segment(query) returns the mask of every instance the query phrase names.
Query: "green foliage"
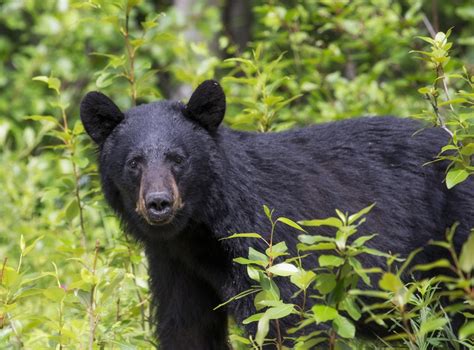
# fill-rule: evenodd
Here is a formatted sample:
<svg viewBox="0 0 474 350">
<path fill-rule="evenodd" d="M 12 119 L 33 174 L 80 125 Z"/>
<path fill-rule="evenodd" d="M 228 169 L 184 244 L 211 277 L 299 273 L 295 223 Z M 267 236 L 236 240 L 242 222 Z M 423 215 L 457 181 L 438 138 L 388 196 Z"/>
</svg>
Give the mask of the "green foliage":
<svg viewBox="0 0 474 350">
<path fill-rule="evenodd" d="M 429 101 L 432 111 L 425 111 L 417 116 L 433 121 L 433 124 L 441 127 L 451 136 L 451 142 L 442 149 L 438 159 L 450 161 L 446 177 L 446 186 L 451 188 L 464 181 L 474 172 L 474 167 L 471 162 L 474 154 L 474 75 L 470 74 L 465 66 L 462 67 L 462 74 L 456 73 L 446 73 L 446 68 L 451 58 L 449 53 L 453 43 L 447 41 L 451 34 L 451 29 L 446 33 L 438 32 L 433 39 L 428 37 L 419 37 L 430 45 L 431 51 L 414 51 L 431 66 L 435 73 L 434 81 L 431 86 L 424 87 L 417 90 Z M 449 81 L 456 86 L 457 80 L 460 82 L 458 91 L 450 92 Z M 445 101 L 440 101 L 443 95 Z"/>
<path fill-rule="evenodd" d="M 154 348 L 144 254 L 124 234 L 100 194 L 94 151 L 78 119 L 78 103 L 86 91 L 99 89 L 109 95 L 123 108 L 164 97 L 183 98 L 204 78 L 221 78 L 230 101 L 225 123 L 237 128 L 264 132 L 282 130 L 295 126 L 371 114 L 418 115 L 452 133 L 451 142 L 440 151 L 440 159 L 451 162 L 445 183 L 451 188 L 472 173 L 472 133 L 473 98 L 472 61 L 474 54 L 474 8 L 471 1 L 437 2 L 439 8 L 432 8 L 431 2 L 418 0 L 390 1 L 319 1 L 313 0 L 253 2 L 252 40 L 241 53 L 226 34 L 226 23 L 221 23 L 221 8 L 200 0 L 185 14 L 176 7 L 143 0 L 96 0 L 26 1 L 5 0 L 0 5 L 0 216 L 0 347 L 5 349 L 38 348 L 139 349 Z M 233 324 L 231 338 L 236 349 L 252 347 L 272 340 L 266 339 L 269 326 L 290 315 L 302 320 L 293 331 L 313 323 L 330 323 L 330 330 L 294 337 L 296 349 L 312 348 L 327 341 L 338 347 L 379 348 L 354 334 L 354 323 L 366 315 L 375 322 L 398 325 L 393 341 L 412 349 L 472 341 L 474 326 L 472 306 L 472 235 L 456 260 L 454 271 L 447 260 L 416 267 L 417 272 L 450 267 L 455 276 L 442 276 L 429 281 L 401 283 L 398 258 L 365 247 L 374 236 L 358 234 L 358 225 L 371 208 L 350 216 L 340 212 L 333 218 L 296 223 L 287 218 L 274 218 L 269 208 L 264 208 L 273 229 L 278 225 L 301 231 L 298 257 L 290 257 L 285 242 L 274 242 L 262 233 L 235 234 L 228 239 L 263 239 L 267 245 L 265 251 L 249 250 L 247 257 L 236 258 L 236 263 L 244 264 L 257 286 L 234 297 L 253 296 L 258 313 L 245 321 L 258 323 L 258 332 L 249 339 Z M 318 302 L 312 309 L 280 297 L 278 280 L 287 279 L 300 291 L 298 297 L 316 296 Z M 437 12 L 443 31 L 454 25 L 453 31 L 426 38 L 425 14 Z M 363 253 L 387 258 L 388 270 L 364 269 L 357 257 Z M 451 334 L 448 312 L 459 309 L 470 319 L 457 334 Z M 381 302 L 364 306 L 359 295 L 366 293 L 354 288 L 358 280 L 377 289 L 370 294 Z M 440 287 L 446 285 L 449 299 L 465 301 L 445 310 L 439 305 Z M 334 230 L 334 236 L 307 235 L 305 226 L 328 226 Z M 445 242 L 432 242 L 452 253 L 453 228 Z M 313 271 L 304 268 L 305 260 L 318 258 L 319 268 Z M 410 49 L 426 60 L 427 69 L 415 61 Z M 426 104 L 416 91 L 417 87 L 432 107 L 420 113 Z M 382 277 L 379 287 L 371 283 L 373 273 Z M 423 51 L 426 41 L 432 51 Z M 420 34 L 425 41 L 413 39 Z"/>
<path fill-rule="evenodd" d="M 271 228 L 269 234 L 235 234 L 225 239 L 241 239 L 256 238 L 264 242 L 267 247 L 264 253 L 250 247 L 247 258 L 239 257 L 233 261 L 247 267 L 248 276 L 258 283 L 218 307 L 252 294 L 257 313 L 244 320 L 243 324 L 258 322 L 256 334 L 250 334 L 248 338 L 239 337 L 234 340 L 260 350 L 265 345 L 272 344 L 279 350 L 289 345 L 295 349 L 311 349 L 316 346 L 333 349 L 359 349 L 362 345 L 353 342 L 356 335 L 355 322 L 362 320 L 385 328 L 388 336 L 372 344 L 368 341 L 365 345 L 375 349 L 385 345 L 391 348 L 405 347 L 410 349 L 453 348 L 474 346 L 474 297 L 472 293 L 474 264 L 472 253 L 474 246 L 474 230 L 458 255 L 454 249 L 453 241 L 456 227 L 447 232 L 446 241 L 434 241 L 430 244 L 447 249 L 454 263 L 441 259 L 429 264 L 413 266 L 412 271 L 425 271 L 442 268 L 449 269 L 428 280 L 413 280 L 408 283 L 402 282 L 402 276 L 412 260 L 421 250 L 414 251 L 406 260 L 387 254 L 366 246 L 376 235 L 358 235 L 358 229 L 374 205 L 351 215 L 336 210 L 337 216 L 297 223 L 287 218 L 273 219 L 273 212 L 264 206 Z M 280 222 L 305 233 L 298 236 L 298 256 L 290 256 L 285 241 L 275 243 L 273 239 L 275 227 Z M 360 255 L 386 258 L 388 270 L 364 267 L 359 259 Z M 283 300 L 279 288 L 285 278 L 298 289 L 289 300 Z M 293 323 L 293 327 L 285 330 L 288 334 L 287 339 L 282 339 L 279 321 L 292 315 L 300 316 Z M 451 315 L 463 314 L 467 321 L 456 335 L 451 326 Z M 306 234 L 304 227 L 330 227 L 335 231 L 334 235 Z M 309 260 L 318 260 L 317 268 L 304 269 Z M 272 321 L 276 332 L 273 338 L 267 338 Z M 316 328 L 308 331 L 312 326 L 325 324 L 331 326 Z M 442 299 L 451 301 L 450 305 L 442 307 Z M 306 307 L 309 299 L 314 300 L 311 308 Z M 374 276 L 378 281 L 378 287 L 373 285 Z"/>
</svg>

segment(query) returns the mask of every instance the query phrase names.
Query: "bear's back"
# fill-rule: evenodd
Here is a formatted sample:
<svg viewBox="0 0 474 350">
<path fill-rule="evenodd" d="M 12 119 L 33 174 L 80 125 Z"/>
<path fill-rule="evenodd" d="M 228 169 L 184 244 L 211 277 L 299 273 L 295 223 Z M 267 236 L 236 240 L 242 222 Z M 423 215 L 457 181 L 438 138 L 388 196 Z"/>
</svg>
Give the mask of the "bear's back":
<svg viewBox="0 0 474 350">
<path fill-rule="evenodd" d="M 261 205 L 265 204 L 276 209 L 277 214 L 297 220 L 329 217 L 334 215 L 335 208 L 353 213 L 371 204 L 376 203 L 364 227 L 365 231 L 376 232 L 382 235 L 392 235 L 393 240 L 381 240 L 380 249 L 384 251 L 397 251 L 406 255 L 415 245 L 413 241 L 424 244 L 431 239 L 443 239 L 445 228 L 457 221 L 464 221 L 461 240 L 466 238 L 469 225 L 473 225 L 474 211 L 473 207 L 474 181 L 470 179 L 449 191 L 444 182 L 447 162 L 432 162 L 440 151 L 449 141 L 449 136 L 443 129 L 426 127 L 414 120 L 391 117 L 364 117 L 275 133 L 256 133 L 238 132 L 225 129 L 220 134 L 220 145 L 240 181 L 234 185 L 252 197 L 245 206 L 249 217 L 252 211 L 261 211 Z M 236 227 L 238 232 L 254 231 L 256 227 Z"/>
</svg>

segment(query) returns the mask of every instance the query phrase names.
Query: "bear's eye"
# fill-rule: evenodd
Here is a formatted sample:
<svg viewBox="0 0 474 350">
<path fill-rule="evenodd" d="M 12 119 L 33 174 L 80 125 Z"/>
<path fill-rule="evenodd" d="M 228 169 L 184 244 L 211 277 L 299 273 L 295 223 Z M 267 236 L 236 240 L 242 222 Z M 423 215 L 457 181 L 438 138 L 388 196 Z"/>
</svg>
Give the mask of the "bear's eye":
<svg viewBox="0 0 474 350">
<path fill-rule="evenodd" d="M 174 162 L 177 164 L 182 164 L 184 160 L 182 156 L 176 155 L 174 158 Z"/>
<path fill-rule="evenodd" d="M 184 161 L 184 157 L 178 154 L 171 154 L 170 156 L 169 154 L 169 159 L 174 163 L 177 165 L 181 165 Z"/>
<path fill-rule="evenodd" d="M 129 161 L 128 164 L 129 168 L 134 169 L 136 169 L 138 166 L 138 161 L 135 159 L 133 159 Z"/>
</svg>

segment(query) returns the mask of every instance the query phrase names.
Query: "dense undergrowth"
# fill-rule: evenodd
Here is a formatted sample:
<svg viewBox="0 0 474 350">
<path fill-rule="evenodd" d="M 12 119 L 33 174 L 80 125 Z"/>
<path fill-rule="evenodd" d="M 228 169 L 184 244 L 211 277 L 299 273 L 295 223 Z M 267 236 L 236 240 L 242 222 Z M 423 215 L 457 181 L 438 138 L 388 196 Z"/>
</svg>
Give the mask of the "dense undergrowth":
<svg viewBox="0 0 474 350">
<path fill-rule="evenodd" d="M 182 98 L 203 79 L 219 78 L 230 98 L 225 122 L 231 127 L 265 132 L 365 115 L 416 116 L 446 130 L 453 139 L 440 153 L 440 158 L 451 162 L 445 184 L 451 188 L 472 174 L 474 99 L 473 79 L 474 35 L 474 6 L 470 1 L 446 2 L 409 0 L 403 1 L 258 1 L 253 4 L 252 39 L 244 49 L 231 41 L 220 18 L 220 8 L 197 0 L 187 15 L 170 5 L 156 5 L 151 1 L 22 1 L 8 0 L 0 4 L 0 192 L 0 347 L 7 349 L 146 349 L 157 345 L 151 330 L 145 261 L 140 249 L 123 234 L 117 221 L 105 205 L 99 187 L 94 152 L 78 119 L 78 103 L 86 91 L 98 89 L 112 96 L 123 109 L 159 98 Z M 339 213 L 334 218 L 298 224 L 288 219 L 274 218 L 267 207 L 270 225 L 289 225 L 304 230 L 304 224 L 333 226 L 335 237 L 300 236 L 302 255 L 323 249 L 332 253 L 317 257 L 321 268 L 316 271 L 305 270 L 298 257 L 288 257 L 284 242 L 269 242 L 269 250 L 235 261 L 250 265 L 249 274 L 261 273 L 259 290 L 254 291 L 258 313 L 249 322 L 258 322 L 259 331 L 246 337 L 234 326 L 231 338 L 236 349 L 280 341 L 265 339 L 268 323 L 292 313 L 300 313 L 304 324 L 328 322 L 331 329 L 294 339 L 295 348 L 304 349 L 325 342 L 334 348 L 378 349 L 383 346 L 416 349 L 468 346 L 474 333 L 473 235 L 449 264 L 454 275 L 421 281 L 400 281 L 402 271 L 390 269 L 395 260 L 410 257 L 393 257 L 384 252 L 368 251 L 387 258 L 387 270 L 365 271 L 356 259 L 371 237 L 357 231 L 357 223 L 371 212 Z M 273 275 L 289 278 L 305 295 L 318 297 L 321 303 L 311 309 L 279 299 Z M 359 337 L 353 323 L 363 317 L 383 325 L 396 325 L 390 337 L 373 341 Z M 367 280 L 367 274 L 378 274 L 382 280 L 372 293 L 380 301 L 372 305 L 362 305 L 359 297 L 366 292 L 354 288 L 353 279 Z M 463 312 L 469 320 L 457 335 L 452 333 L 450 312 Z M 459 300 L 451 309 L 442 307 L 439 298 L 449 296 Z M 454 229 L 447 233 L 446 242 L 434 242 L 449 250 Z M 432 266 L 417 266 L 422 270 L 449 265 L 443 259 Z M 347 238 L 352 235 L 357 238 L 348 246 Z M 259 232 L 267 240 L 269 233 Z M 440 287 L 447 286 L 448 296 Z"/>
</svg>

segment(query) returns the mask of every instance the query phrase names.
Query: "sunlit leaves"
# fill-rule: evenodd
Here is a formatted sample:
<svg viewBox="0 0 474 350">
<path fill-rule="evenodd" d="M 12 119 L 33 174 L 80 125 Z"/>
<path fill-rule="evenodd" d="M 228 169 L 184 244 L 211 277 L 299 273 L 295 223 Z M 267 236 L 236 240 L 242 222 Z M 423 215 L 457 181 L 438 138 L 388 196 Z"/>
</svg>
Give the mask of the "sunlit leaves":
<svg viewBox="0 0 474 350">
<path fill-rule="evenodd" d="M 49 88 L 53 90 L 54 90 L 59 96 L 60 92 L 61 83 L 59 79 L 55 77 L 39 76 L 35 77 L 34 76 L 33 80 L 40 81 L 46 83 L 48 87 Z"/>
<path fill-rule="evenodd" d="M 434 67 L 434 76 L 432 85 L 419 88 L 418 92 L 423 95 L 430 105 L 431 110 L 423 111 L 419 115 L 445 130 L 451 137 L 449 144 L 443 147 L 437 160 L 446 160 L 450 162 L 446 176 L 446 187 L 450 189 L 463 182 L 474 172 L 474 167 L 470 158 L 473 142 L 471 129 L 466 121 L 466 117 L 472 121 L 472 114 L 474 107 L 474 85 L 471 81 L 472 77 L 464 66 L 462 73 L 446 73 L 447 65 L 451 61 L 450 50 L 453 42 L 448 42 L 452 28 L 445 33 L 439 31 L 433 38 L 427 37 L 418 37 L 429 44 L 431 51 L 415 51 L 421 58 L 429 63 L 430 68 Z M 449 84 L 453 84 L 456 80 L 466 87 L 450 92 Z"/>
<path fill-rule="evenodd" d="M 468 240 L 465 242 L 462 248 L 460 258 L 459 256 L 459 261 L 461 269 L 466 273 L 471 273 L 474 269 L 474 229 L 469 236 Z"/>
<path fill-rule="evenodd" d="M 464 181 L 468 178 L 469 174 L 469 173 L 466 169 L 462 168 L 451 168 L 448 172 L 446 178 L 446 185 L 449 190 L 458 184 Z"/>
<path fill-rule="evenodd" d="M 298 270 L 294 265 L 287 263 L 279 263 L 268 268 L 267 271 L 272 274 L 278 276 L 290 276 L 295 275 L 298 271 Z"/>
</svg>

